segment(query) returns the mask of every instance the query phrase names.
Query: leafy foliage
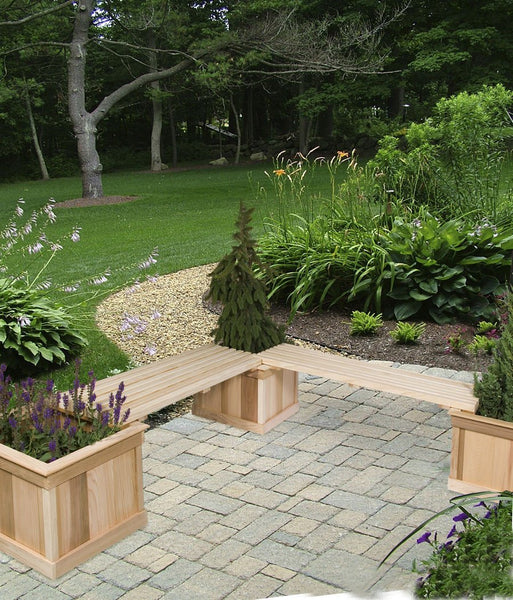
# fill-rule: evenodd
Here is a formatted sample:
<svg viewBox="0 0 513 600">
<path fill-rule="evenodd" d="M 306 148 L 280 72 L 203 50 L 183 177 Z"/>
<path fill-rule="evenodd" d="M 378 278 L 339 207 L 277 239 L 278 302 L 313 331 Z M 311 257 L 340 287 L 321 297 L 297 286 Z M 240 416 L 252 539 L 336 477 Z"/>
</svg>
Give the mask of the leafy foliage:
<svg viewBox="0 0 513 600">
<path fill-rule="evenodd" d="M 6 364 L 12 374 L 21 374 L 36 367 L 40 370 L 64 364 L 73 355 L 86 345 L 86 341 L 75 327 L 74 322 L 67 310 L 52 303 L 41 290 L 29 289 L 19 282 L 15 283 L 7 279 L 0 279 L 0 361 Z"/>
<path fill-rule="evenodd" d="M 403 321 L 397 323 L 395 330 L 390 332 L 391 337 L 399 344 L 412 344 L 416 342 L 425 330 L 425 323 L 410 323 Z"/>
<path fill-rule="evenodd" d="M 81 384 L 77 376 L 71 389 L 63 394 L 54 390 L 53 380 L 48 380 L 44 386 L 29 378 L 14 386 L 9 375 L 6 375 L 6 367 L 3 363 L 0 367 L 0 442 L 44 462 L 50 462 L 81 448 L 85 447 L 118 431 L 129 415 L 130 409 L 121 414 L 122 406 L 126 399 L 123 382 L 119 386 L 116 394 L 110 393 L 108 408 L 96 401 L 94 373 L 90 372 L 88 384 Z"/>
<path fill-rule="evenodd" d="M 353 311 L 351 316 L 350 335 L 374 335 L 383 325 L 381 313 L 377 315 L 360 311 Z"/>
<path fill-rule="evenodd" d="M 513 533 L 511 526 L 513 492 L 505 491 L 494 495 L 477 493 L 467 494 L 455 497 L 450 500 L 451 505 L 435 514 L 422 523 L 398 543 L 382 560 L 381 565 L 406 542 L 424 531 L 417 539 L 417 544 L 427 543 L 434 549 L 428 559 L 422 561 L 423 569 L 419 570 L 414 561 L 413 570 L 421 574 L 416 587 L 415 596 L 425 598 L 472 598 L 476 600 L 491 596 L 510 597 L 513 592 L 513 580 L 511 576 L 512 561 Z M 430 523 L 439 518 L 454 513 L 455 509 L 460 510 L 452 519 L 454 524 L 443 542 L 439 540 L 438 533 L 426 528 Z"/>
<path fill-rule="evenodd" d="M 513 294 L 510 293 L 508 299 L 508 309 L 509 319 L 493 351 L 493 360 L 487 371 L 480 377 L 476 375 L 474 386 L 474 394 L 479 399 L 478 414 L 484 416 L 513 422 Z"/>
<path fill-rule="evenodd" d="M 371 290 L 373 278 L 383 280 L 391 286 L 386 291 L 388 305 L 396 319 L 403 320 L 418 314 L 428 315 L 431 319 L 439 323 L 447 323 L 457 319 L 493 319 L 495 315 L 495 296 L 503 293 L 509 270 L 513 238 L 510 231 L 498 232 L 497 228 L 485 220 L 475 227 L 469 220 L 453 219 L 441 222 L 429 213 L 421 213 L 418 218 L 408 222 L 402 219 L 396 219 L 390 230 L 382 232 L 380 246 L 387 252 L 389 259 L 385 265 L 386 274 L 374 271 L 365 273 Z"/>
<path fill-rule="evenodd" d="M 253 265 L 257 259 L 254 241 L 251 236 L 250 220 L 254 208 L 246 208 L 241 203 L 237 223 L 237 230 L 233 237 L 236 243 L 229 254 L 222 259 L 211 274 L 211 283 L 208 296 L 213 302 L 220 302 L 223 306 L 222 312 L 218 320 L 218 326 L 214 331 L 215 341 L 232 348 L 257 353 L 276 345 L 284 341 L 284 329 L 276 326 L 267 314 L 268 303 L 265 284 L 257 278 L 253 270 Z"/>
<path fill-rule="evenodd" d="M 436 532 L 431 540 L 429 531 L 418 539 L 418 543 L 428 542 L 432 547 L 433 552 L 429 559 L 422 561 L 424 567 L 421 578 L 417 582 L 415 596 L 421 598 L 464 598 L 480 599 L 487 597 L 510 597 L 513 593 L 513 579 L 511 575 L 512 564 L 511 553 L 513 545 L 513 532 L 511 526 L 511 502 L 501 502 L 493 505 L 480 503 L 486 511 L 484 516 L 473 514 L 466 509 L 452 519 L 456 524 L 461 523 L 464 529 L 458 531 L 455 524 L 444 543 L 438 541 Z"/>
<path fill-rule="evenodd" d="M 507 110 L 513 100 L 513 93 L 500 85 L 492 87 L 483 87 L 481 91 L 471 94 L 464 92 L 450 98 L 441 99 L 435 107 L 433 116 L 422 123 L 412 124 L 399 135 L 384 137 L 380 144 L 380 148 L 372 164 L 384 175 L 384 183 L 402 201 L 413 207 L 423 205 L 447 218 L 453 218 L 471 210 L 496 221 L 502 217 L 511 220 L 511 210 L 507 195 L 501 189 L 500 183 L 506 147 L 506 139 L 511 136 L 511 125 Z"/>
</svg>

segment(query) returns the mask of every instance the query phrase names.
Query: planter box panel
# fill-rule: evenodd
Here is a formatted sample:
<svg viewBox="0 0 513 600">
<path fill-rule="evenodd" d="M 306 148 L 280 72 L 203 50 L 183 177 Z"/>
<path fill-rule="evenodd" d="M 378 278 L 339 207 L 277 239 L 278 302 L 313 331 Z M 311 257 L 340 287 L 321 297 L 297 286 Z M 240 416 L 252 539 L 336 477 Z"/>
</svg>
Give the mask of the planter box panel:
<svg viewBox="0 0 513 600">
<path fill-rule="evenodd" d="M 194 396 L 192 414 L 258 433 L 265 433 L 290 416 L 298 410 L 297 391 L 297 372 L 262 366 L 257 369 L 232 378 Z"/>
<path fill-rule="evenodd" d="M 451 410 L 452 432 L 451 467 L 449 481 L 449 489 L 462 493 L 487 490 L 494 491 L 513 490 L 513 424 L 456 410 Z"/>
<path fill-rule="evenodd" d="M 143 503 L 142 470 L 142 450 L 143 433 L 148 425 L 133 423 L 125 429 L 94 444 L 48 464 L 43 463 L 0 444 L 0 455 L 4 468 L 0 469 L 0 549 L 51 578 L 57 577 L 146 524 L 147 518 Z"/>
</svg>

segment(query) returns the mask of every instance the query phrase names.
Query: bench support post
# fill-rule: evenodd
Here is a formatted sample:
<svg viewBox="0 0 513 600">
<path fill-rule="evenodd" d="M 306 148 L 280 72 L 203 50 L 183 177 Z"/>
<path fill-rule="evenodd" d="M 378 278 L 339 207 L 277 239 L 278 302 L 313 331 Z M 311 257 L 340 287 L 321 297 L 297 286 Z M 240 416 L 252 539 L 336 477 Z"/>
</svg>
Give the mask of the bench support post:
<svg viewBox="0 0 513 600">
<path fill-rule="evenodd" d="M 213 386 L 209 389 L 195 395 L 192 410 L 193 415 L 202 417 L 261 434 L 265 433 L 292 415 L 298 410 L 297 390 L 297 372 L 289 370 L 262 365 L 257 368 Z"/>
</svg>

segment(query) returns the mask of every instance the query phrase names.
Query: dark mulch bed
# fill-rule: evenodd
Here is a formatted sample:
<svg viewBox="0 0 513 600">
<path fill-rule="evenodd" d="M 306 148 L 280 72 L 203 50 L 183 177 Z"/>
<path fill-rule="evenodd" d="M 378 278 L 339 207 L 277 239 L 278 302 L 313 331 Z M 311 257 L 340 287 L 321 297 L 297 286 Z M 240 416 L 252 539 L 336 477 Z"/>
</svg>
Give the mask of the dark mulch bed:
<svg viewBox="0 0 513 600">
<path fill-rule="evenodd" d="M 463 339 L 470 343 L 475 332 L 471 326 L 463 324 L 441 325 L 426 322 L 426 329 L 416 344 L 408 345 L 397 344 L 389 334 L 398 324 L 394 321 L 386 321 L 376 336 L 358 336 L 350 335 L 350 312 L 327 311 L 296 315 L 292 323 L 287 329 L 287 335 L 332 348 L 346 355 L 369 359 L 390 361 L 459 370 L 474 371 L 481 371 L 487 368 L 491 360 L 490 356 L 481 354 L 477 356 L 465 350 L 459 353 L 447 352 L 448 337 L 460 332 Z M 280 307 L 273 307 L 271 313 L 276 322 L 285 323 L 288 316 L 287 309 Z"/>
</svg>

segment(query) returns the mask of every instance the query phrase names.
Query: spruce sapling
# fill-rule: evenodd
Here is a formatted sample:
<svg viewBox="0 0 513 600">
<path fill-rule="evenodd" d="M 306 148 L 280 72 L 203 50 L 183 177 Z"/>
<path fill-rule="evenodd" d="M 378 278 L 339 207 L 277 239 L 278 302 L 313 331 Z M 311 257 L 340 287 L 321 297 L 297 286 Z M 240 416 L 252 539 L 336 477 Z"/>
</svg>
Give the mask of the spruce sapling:
<svg viewBox="0 0 513 600">
<path fill-rule="evenodd" d="M 252 237 L 250 224 L 253 208 L 247 208 L 241 203 L 236 224 L 237 230 L 233 236 L 236 243 L 232 246 L 232 250 L 222 259 L 210 275 L 211 283 L 207 298 L 222 304 L 223 308 L 216 327 L 213 332 L 215 341 L 231 348 L 256 353 L 274 346 L 284 341 L 284 328 L 276 325 L 266 313 L 269 306 L 265 284 L 257 278 L 253 270 L 253 264 L 257 262 L 256 243 Z"/>
</svg>

